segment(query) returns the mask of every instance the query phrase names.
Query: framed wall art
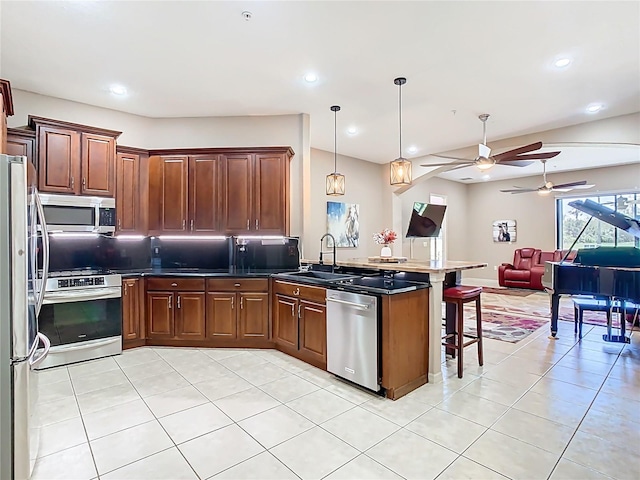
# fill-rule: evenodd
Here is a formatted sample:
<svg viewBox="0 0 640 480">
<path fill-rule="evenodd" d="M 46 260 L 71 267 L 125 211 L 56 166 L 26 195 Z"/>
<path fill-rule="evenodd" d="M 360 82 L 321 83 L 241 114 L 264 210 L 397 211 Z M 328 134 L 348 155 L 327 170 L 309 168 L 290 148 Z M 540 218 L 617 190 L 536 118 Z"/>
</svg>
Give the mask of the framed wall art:
<svg viewBox="0 0 640 480">
<path fill-rule="evenodd" d="M 516 242 L 516 237 L 517 233 L 516 228 L 516 220 L 497 220 L 492 223 L 493 229 L 492 228 L 493 236 L 493 241 L 500 243 L 512 243 Z"/>
<path fill-rule="evenodd" d="M 329 202 L 327 204 L 327 232 L 333 235 L 336 240 L 336 247 L 358 247 L 359 243 L 359 204 L 353 204 L 338 202 Z M 326 241 L 329 247 L 333 246 L 330 237 Z"/>
</svg>

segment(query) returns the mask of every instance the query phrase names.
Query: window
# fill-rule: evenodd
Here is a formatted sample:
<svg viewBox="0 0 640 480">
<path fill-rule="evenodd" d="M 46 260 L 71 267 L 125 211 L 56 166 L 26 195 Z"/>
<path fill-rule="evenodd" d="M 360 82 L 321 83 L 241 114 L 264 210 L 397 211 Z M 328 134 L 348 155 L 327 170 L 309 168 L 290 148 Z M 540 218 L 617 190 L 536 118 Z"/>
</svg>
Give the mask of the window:
<svg viewBox="0 0 640 480">
<path fill-rule="evenodd" d="M 571 201 L 588 199 L 635 219 L 640 219 L 640 193 L 624 193 L 620 194 L 607 194 L 592 196 L 561 198 L 556 200 L 557 238 L 557 248 L 568 249 L 576 239 L 591 217 L 591 216 L 568 205 Z M 594 218 L 580 237 L 574 248 L 594 248 L 598 246 L 631 246 L 640 247 L 640 239 Z"/>
</svg>

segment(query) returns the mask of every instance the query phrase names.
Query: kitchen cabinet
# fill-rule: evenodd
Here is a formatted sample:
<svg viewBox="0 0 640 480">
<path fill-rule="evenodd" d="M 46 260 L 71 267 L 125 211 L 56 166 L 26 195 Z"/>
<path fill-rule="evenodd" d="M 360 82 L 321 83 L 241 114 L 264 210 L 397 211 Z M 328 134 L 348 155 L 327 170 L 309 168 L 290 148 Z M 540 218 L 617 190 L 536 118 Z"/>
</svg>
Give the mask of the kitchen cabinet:
<svg viewBox="0 0 640 480">
<path fill-rule="evenodd" d="M 227 193 L 224 202 L 224 223 L 228 234 L 286 235 L 289 231 L 289 157 L 287 153 L 269 153 L 241 154 L 225 154 L 224 159 L 226 166 L 224 181 L 224 189 Z"/>
<path fill-rule="evenodd" d="M 265 343 L 269 341 L 269 304 L 268 279 L 254 279 L 239 278 L 235 279 L 207 279 L 206 330 L 208 339 L 224 341 L 233 341 L 240 345 L 251 346 L 257 342 Z"/>
<path fill-rule="evenodd" d="M 326 369 L 326 289 L 312 286 L 292 283 L 279 280 L 273 280 L 272 290 L 273 294 L 273 338 L 277 348 L 282 351 L 320 368 Z"/>
<path fill-rule="evenodd" d="M 179 345 L 181 340 L 205 340 L 205 304 L 204 279 L 198 278 L 156 278 L 152 277 L 147 280 L 147 314 L 148 336 L 150 340 L 167 340 L 178 341 L 171 344 Z"/>
<path fill-rule="evenodd" d="M 117 219 L 116 234 L 146 234 L 148 230 L 148 180 L 148 155 L 146 151 L 129 147 L 118 146 L 116 158 L 116 215 Z"/>
<path fill-rule="evenodd" d="M 10 83 L 8 80 L 0 79 L 0 153 L 7 153 L 7 117 L 13 115 L 13 104 Z"/>
<path fill-rule="evenodd" d="M 114 197 L 115 193 L 115 142 L 121 132 L 114 131 L 38 117 L 29 116 L 29 125 L 35 129 L 39 184 L 39 189 L 44 192 Z"/>
<path fill-rule="evenodd" d="M 142 280 L 138 278 L 125 278 L 122 282 L 122 328 L 123 348 L 131 348 L 137 346 L 144 345 L 145 335 L 144 314 L 142 298 L 143 298 Z"/>
<path fill-rule="evenodd" d="M 289 203 L 289 165 L 293 152 L 289 147 L 233 148 L 217 148 L 161 150 L 149 151 L 149 233 L 153 235 L 166 234 L 250 235 L 285 235 L 289 233 L 290 208 Z"/>
<path fill-rule="evenodd" d="M 25 156 L 29 161 L 35 165 L 34 161 L 35 143 L 35 132 L 31 130 L 19 128 L 7 128 L 6 146 L 6 152 L 8 155 L 19 156 Z"/>
<path fill-rule="evenodd" d="M 150 230 L 152 234 L 201 233 L 213 234 L 220 233 L 220 210 L 221 194 L 220 177 L 222 168 L 220 155 L 189 155 L 171 156 L 151 156 L 149 167 L 149 188 L 150 208 L 153 212 L 150 216 Z"/>
</svg>

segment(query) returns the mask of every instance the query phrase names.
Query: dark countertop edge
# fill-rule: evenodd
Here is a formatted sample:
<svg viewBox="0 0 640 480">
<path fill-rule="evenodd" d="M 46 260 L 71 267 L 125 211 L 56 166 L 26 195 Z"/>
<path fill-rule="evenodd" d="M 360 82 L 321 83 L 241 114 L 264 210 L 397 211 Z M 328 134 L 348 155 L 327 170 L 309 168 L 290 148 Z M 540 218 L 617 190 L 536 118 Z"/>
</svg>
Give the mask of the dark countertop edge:
<svg viewBox="0 0 640 480">
<path fill-rule="evenodd" d="M 385 290 L 358 286 L 354 286 L 342 284 L 334 284 L 330 281 L 305 277 L 293 277 L 284 272 L 270 275 L 274 278 L 292 283 L 297 283 L 307 285 L 316 286 L 328 289 L 345 291 L 355 293 L 374 295 L 395 295 L 404 293 L 408 293 L 422 289 L 431 288 L 431 284 L 429 283 L 411 282 L 415 284 L 416 288 L 412 290 L 404 291 Z"/>
<path fill-rule="evenodd" d="M 277 273 L 281 273 L 281 271 L 263 272 L 233 272 L 209 271 L 205 270 L 201 271 L 185 271 L 165 270 L 167 269 L 156 271 L 151 270 L 121 271 L 113 271 L 117 274 L 120 274 L 122 278 L 151 277 L 208 277 L 231 278 L 268 278 Z"/>
</svg>

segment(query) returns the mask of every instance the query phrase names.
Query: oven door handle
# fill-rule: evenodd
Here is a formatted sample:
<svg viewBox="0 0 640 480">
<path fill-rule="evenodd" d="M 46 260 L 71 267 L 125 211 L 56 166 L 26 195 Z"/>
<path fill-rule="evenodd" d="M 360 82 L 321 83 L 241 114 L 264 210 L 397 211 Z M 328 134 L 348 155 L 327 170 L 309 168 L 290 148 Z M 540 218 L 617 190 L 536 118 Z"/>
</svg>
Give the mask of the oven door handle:
<svg viewBox="0 0 640 480">
<path fill-rule="evenodd" d="M 357 308 L 364 310 L 366 310 L 370 309 L 371 305 L 372 304 L 364 304 L 347 301 L 330 297 L 326 297 L 326 301 L 334 302 L 337 303 Z"/>
<path fill-rule="evenodd" d="M 106 288 L 59 292 L 47 292 L 44 300 L 44 304 L 51 304 L 98 300 L 117 298 L 121 298 L 121 287 L 108 287 Z"/>
</svg>

